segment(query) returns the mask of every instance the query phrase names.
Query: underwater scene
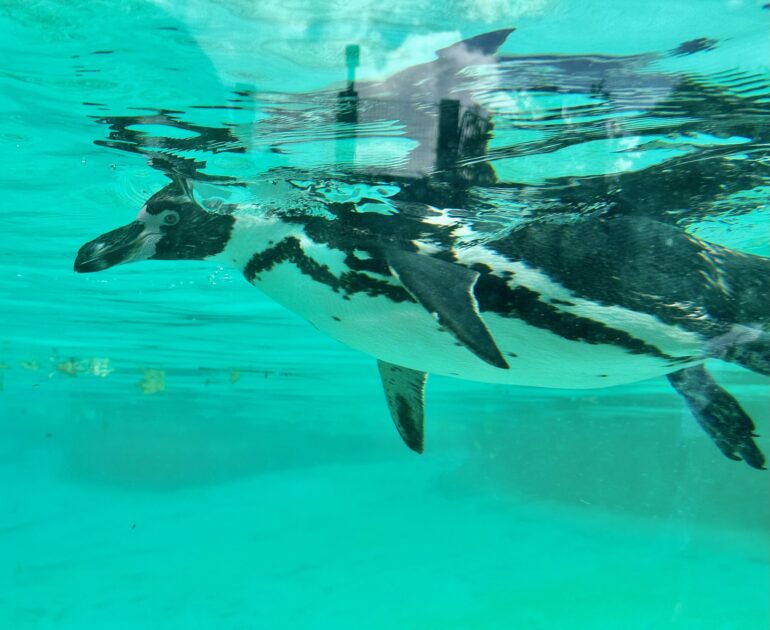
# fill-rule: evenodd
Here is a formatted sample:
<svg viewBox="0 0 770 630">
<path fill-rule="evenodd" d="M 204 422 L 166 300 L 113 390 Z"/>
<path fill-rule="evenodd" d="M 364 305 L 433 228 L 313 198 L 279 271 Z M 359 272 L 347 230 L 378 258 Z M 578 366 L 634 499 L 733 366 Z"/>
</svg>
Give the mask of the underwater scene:
<svg viewBox="0 0 770 630">
<path fill-rule="evenodd" d="M 383 3 L 371 0 L 1 0 L 0 7 L 0 472 L 0 630 L 45 629 L 646 629 L 758 630 L 770 627 L 770 248 L 770 7 L 765 0 L 618 1 L 458 0 Z"/>
</svg>

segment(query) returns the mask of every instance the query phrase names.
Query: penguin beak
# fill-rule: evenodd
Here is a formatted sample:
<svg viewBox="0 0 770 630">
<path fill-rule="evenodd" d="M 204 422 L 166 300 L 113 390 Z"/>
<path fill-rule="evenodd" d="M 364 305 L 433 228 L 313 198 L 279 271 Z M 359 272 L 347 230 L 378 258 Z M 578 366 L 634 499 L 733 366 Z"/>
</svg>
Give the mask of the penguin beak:
<svg viewBox="0 0 770 630">
<path fill-rule="evenodd" d="M 82 246 L 79 250 L 74 265 L 74 270 L 79 273 L 84 273 L 100 271 L 115 265 L 142 260 L 149 258 L 155 253 L 155 244 L 160 238 L 160 234 L 148 231 L 146 225 L 140 221 L 135 221 L 127 225 L 104 234 Z"/>
</svg>

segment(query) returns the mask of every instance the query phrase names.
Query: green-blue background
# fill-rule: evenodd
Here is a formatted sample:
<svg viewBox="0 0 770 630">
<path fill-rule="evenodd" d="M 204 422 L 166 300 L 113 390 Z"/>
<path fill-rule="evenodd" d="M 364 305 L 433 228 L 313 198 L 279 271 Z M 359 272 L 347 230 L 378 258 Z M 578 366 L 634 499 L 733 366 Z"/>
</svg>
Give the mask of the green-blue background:
<svg viewBox="0 0 770 630">
<path fill-rule="evenodd" d="M 134 114 L 137 108 L 222 104 L 232 88 L 285 92 L 320 90 L 340 79 L 340 49 L 352 41 L 362 44 L 362 76 L 380 76 L 432 58 L 434 50 L 489 29 L 517 26 L 504 52 L 629 54 L 668 50 L 704 35 L 721 41 L 719 48 L 697 59 L 705 75 L 732 68 L 768 73 L 767 11 L 750 1 L 625 2 L 510 1 L 384 2 L 100 1 L 5 0 L 0 6 L 0 620 L 3 628 L 648 628 L 759 629 L 768 627 L 768 475 L 722 458 L 662 379 L 604 391 L 575 392 L 516 389 L 435 378 L 429 383 L 427 453 L 419 458 L 404 448 L 389 421 L 373 360 L 339 345 L 266 299 L 230 270 L 199 263 L 148 263 L 80 277 L 70 268 L 79 244 L 134 217 L 143 200 L 165 182 L 140 156 L 95 146 L 107 130 L 91 116 Z M 768 379 L 716 364 L 713 370 L 756 420 L 768 453 Z M 751 251 L 766 252 L 768 211 L 759 201 L 749 220 L 701 225 L 713 239 Z M 162 372 L 166 389 L 152 393 Z"/>
</svg>

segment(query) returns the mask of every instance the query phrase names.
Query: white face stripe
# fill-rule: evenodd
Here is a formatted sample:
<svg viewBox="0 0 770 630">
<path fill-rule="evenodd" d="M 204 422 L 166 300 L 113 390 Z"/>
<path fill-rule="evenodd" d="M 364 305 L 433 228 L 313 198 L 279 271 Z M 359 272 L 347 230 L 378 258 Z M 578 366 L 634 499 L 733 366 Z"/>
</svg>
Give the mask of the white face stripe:
<svg viewBox="0 0 770 630">
<path fill-rule="evenodd" d="M 163 223 L 163 218 L 167 212 L 165 211 L 159 214 L 152 214 L 147 211 L 147 206 L 143 205 L 135 220 L 144 224 L 144 230 L 137 239 L 141 242 L 141 246 L 131 255 L 130 260 L 134 261 L 138 261 L 150 259 L 156 254 L 157 248 L 157 244 L 163 237 L 160 227 Z"/>
<path fill-rule="evenodd" d="M 136 251 L 131 258 L 138 261 L 152 258 L 156 253 L 156 249 L 157 243 L 161 240 L 162 236 L 159 232 L 149 232 L 145 231 L 140 237 L 142 244 Z"/>
<path fill-rule="evenodd" d="M 178 212 L 170 208 L 157 214 L 152 214 L 147 211 L 147 207 L 145 204 L 141 209 L 135 220 L 141 222 L 145 225 L 145 230 L 149 232 L 158 232 L 160 236 L 160 228 L 164 223 L 165 217 L 170 213 L 175 213 L 178 217 Z"/>
</svg>

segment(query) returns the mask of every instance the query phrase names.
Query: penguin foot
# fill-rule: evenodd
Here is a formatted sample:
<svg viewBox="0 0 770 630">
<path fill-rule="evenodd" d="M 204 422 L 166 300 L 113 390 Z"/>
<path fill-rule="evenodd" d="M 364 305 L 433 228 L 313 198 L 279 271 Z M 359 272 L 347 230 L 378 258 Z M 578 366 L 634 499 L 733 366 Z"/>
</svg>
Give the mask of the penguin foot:
<svg viewBox="0 0 770 630">
<path fill-rule="evenodd" d="M 668 375 L 669 381 L 679 394 L 684 398 L 693 414 L 700 424 L 724 455 L 733 460 L 744 460 L 748 465 L 758 469 L 765 469 L 765 457 L 754 440 L 756 436 L 754 423 L 734 397 L 716 383 L 703 365 L 683 369 Z"/>
</svg>

